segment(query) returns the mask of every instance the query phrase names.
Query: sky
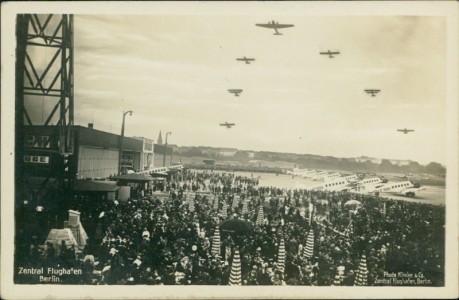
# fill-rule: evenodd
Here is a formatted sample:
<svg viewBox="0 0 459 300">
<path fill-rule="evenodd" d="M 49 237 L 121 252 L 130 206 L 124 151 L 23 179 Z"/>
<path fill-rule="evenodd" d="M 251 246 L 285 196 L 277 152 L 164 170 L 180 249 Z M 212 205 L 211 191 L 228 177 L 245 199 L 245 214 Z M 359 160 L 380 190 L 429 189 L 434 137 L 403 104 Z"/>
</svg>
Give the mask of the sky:
<svg viewBox="0 0 459 300">
<path fill-rule="evenodd" d="M 205 146 L 349 157 L 366 156 L 393 159 L 411 159 L 424 164 L 434 161 L 446 164 L 446 23 L 443 17 L 395 16 L 267 16 L 157 15 L 75 15 L 74 25 L 75 73 L 75 124 L 94 123 L 95 129 L 120 134 L 123 111 L 134 110 L 133 116 L 126 116 L 125 136 L 142 136 L 156 140 L 160 131 L 171 131 L 168 142 L 182 146 Z M 295 25 L 282 31 L 282 36 L 273 35 L 273 30 L 255 26 L 272 20 Z M 333 60 L 318 53 L 326 50 L 341 51 Z M 255 62 L 247 64 L 235 60 L 243 56 L 256 58 Z M 369 88 L 382 89 L 375 98 L 363 91 Z M 227 92 L 230 88 L 244 89 L 239 98 Z M 224 122 L 233 122 L 237 125 L 230 129 L 218 125 Z M 408 135 L 396 131 L 402 128 L 416 129 Z"/>
</svg>

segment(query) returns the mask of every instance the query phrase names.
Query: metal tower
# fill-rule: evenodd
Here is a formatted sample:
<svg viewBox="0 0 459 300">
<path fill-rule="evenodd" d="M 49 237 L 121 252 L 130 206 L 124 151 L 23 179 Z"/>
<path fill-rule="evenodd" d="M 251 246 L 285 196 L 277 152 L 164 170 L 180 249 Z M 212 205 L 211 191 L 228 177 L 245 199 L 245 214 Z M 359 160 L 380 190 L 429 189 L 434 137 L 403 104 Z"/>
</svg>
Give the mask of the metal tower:
<svg viewBox="0 0 459 300">
<path fill-rule="evenodd" d="M 16 26 L 17 45 L 16 52 L 16 151 L 15 161 L 16 195 L 17 203 L 25 199 L 28 182 L 28 178 L 34 173 L 30 171 L 35 161 L 29 161 L 31 152 L 39 158 L 43 160 L 49 169 L 42 176 L 46 179 L 41 183 L 38 194 L 44 198 L 50 189 L 57 190 L 59 201 L 65 201 L 65 192 L 74 176 L 70 163 L 74 148 L 74 139 L 73 135 L 74 115 L 73 20 L 73 15 L 57 15 L 17 14 Z M 32 134 L 26 129 L 35 126 L 40 124 L 40 132 Z"/>
</svg>

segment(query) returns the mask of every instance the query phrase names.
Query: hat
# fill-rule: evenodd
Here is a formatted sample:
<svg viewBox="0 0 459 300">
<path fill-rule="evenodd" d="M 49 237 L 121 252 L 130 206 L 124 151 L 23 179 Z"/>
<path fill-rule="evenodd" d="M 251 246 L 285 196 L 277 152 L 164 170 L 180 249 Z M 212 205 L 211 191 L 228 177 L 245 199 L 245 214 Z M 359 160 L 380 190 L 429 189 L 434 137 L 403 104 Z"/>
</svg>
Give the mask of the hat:
<svg viewBox="0 0 459 300">
<path fill-rule="evenodd" d="M 193 245 L 192 248 L 193 251 L 196 251 L 197 250 L 197 246 L 195 245 Z"/>
<path fill-rule="evenodd" d="M 261 247 L 259 247 L 255 250 L 260 251 L 261 251 Z"/>
</svg>

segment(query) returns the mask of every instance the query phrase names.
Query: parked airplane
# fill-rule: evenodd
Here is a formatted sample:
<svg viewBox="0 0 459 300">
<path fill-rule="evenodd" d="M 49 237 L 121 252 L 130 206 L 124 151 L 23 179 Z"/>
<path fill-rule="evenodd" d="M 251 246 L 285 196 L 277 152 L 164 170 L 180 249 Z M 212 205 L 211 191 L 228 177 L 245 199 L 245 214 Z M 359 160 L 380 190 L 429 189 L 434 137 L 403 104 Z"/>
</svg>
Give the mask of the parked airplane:
<svg viewBox="0 0 459 300">
<path fill-rule="evenodd" d="M 352 184 L 352 186 L 351 191 L 359 193 L 365 193 L 372 192 L 374 189 L 383 185 L 383 181 L 378 177 L 373 177 L 369 178 L 366 178 L 362 180 L 356 182 Z"/>
<path fill-rule="evenodd" d="M 334 55 L 337 55 L 341 53 L 337 51 L 333 52 L 329 50 L 326 52 L 318 52 L 322 55 L 329 55 L 329 58 L 334 58 L 333 54 Z"/>
<path fill-rule="evenodd" d="M 343 191 L 349 189 L 350 189 L 350 182 L 344 178 L 340 177 L 342 178 L 336 178 L 328 182 L 315 186 L 311 187 L 312 190 L 325 191 L 325 190 L 330 191 Z"/>
<path fill-rule="evenodd" d="M 403 182 L 399 182 L 387 183 L 380 187 L 376 188 L 371 192 L 375 193 L 377 192 L 384 193 L 388 193 L 407 196 L 410 197 L 414 197 L 416 192 L 418 191 L 425 190 L 425 188 L 417 187 L 410 181 L 401 181 Z"/>
<path fill-rule="evenodd" d="M 153 175 L 161 175 L 166 176 L 171 172 L 182 170 L 183 170 L 183 165 L 172 165 L 170 166 L 165 167 L 161 167 L 153 168 L 148 170 L 137 172 L 136 173 L 136 174 Z"/>
<path fill-rule="evenodd" d="M 316 172 L 314 176 L 312 178 L 313 180 L 317 180 L 321 179 L 326 175 L 329 173 L 326 171 L 319 171 L 317 172 Z"/>
<path fill-rule="evenodd" d="M 229 94 L 230 93 L 232 93 L 236 96 L 240 96 L 238 95 L 244 90 L 240 89 L 228 89 Z"/>
<path fill-rule="evenodd" d="M 344 176 L 343 178 L 347 180 L 351 183 L 355 183 L 359 181 L 361 179 L 355 174 L 353 175 Z"/>
<path fill-rule="evenodd" d="M 309 172 L 307 169 L 293 168 L 295 169 L 289 170 L 288 169 L 287 174 L 290 174 L 296 176 L 303 176 L 303 174 Z"/>
<path fill-rule="evenodd" d="M 235 123 L 231 123 L 225 122 L 226 123 L 221 123 L 220 126 L 227 126 L 225 127 L 230 128 L 235 125 Z"/>
<path fill-rule="evenodd" d="M 365 89 L 364 91 L 369 94 L 371 94 L 372 97 L 375 97 L 376 94 L 380 92 L 380 90 L 376 89 Z"/>
<path fill-rule="evenodd" d="M 253 58 L 248 58 L 244 56 L 243 58 L 238 58 L 235 60 L 240 61 L 245 61 L 246 64 L 250 64 L 251 61 L 255 61 L 255 59 Z"/>
<path fill-rule="evenodd" d="M 308 171 L 302 174 L 302 177 L 306 178 L 310 178 L 314 176 L 317 172 L 316 170 L 310 170 L 312 171 Z"/>
<path fill-rule="evenodd" d="M 327 174 L 319 178 L 315 179 L 312 180 L 324 180 L 322 181 L 327 182 L 337 178 L 340 178 L 341 176 L 341 174 L 337 172 L 334 172 L 336 173 Z"/>
<path fill-rule="evenodd" d="M 403 128 L 405 129 L 397 129 L 397 131 L 402 132 L 405 134 L 408 134 L 409 132 L 413 132 L 416 130 L 409 129 Z"/>
<path fill-rule="evenodd" d="M 277 22 L 273 21 L 269 22 L 266 24 L 256 24 L 254 25 L 266 28 L 274 29 L 275 31 L 274 35 L 281 35 L 283 34 L 279 32 L 278 29 L 292 27 L 295 25 L 289 24 L 280 24 Z"/>
</svg>

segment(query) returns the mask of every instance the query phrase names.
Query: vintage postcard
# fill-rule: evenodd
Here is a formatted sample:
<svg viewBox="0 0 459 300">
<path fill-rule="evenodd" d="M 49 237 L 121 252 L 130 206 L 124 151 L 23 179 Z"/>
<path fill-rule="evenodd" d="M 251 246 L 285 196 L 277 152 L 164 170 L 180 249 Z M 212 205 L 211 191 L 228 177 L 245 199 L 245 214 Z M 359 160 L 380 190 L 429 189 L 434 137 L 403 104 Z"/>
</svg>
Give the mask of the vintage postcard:
<svg viewBox="0 0 459 300">
<path fill-rule="evenodd" d="M 458 48 L 458 5 L 453 2 L 369 2 L 180 2 L 7 3 L 2 6 L 2 24 L 1 297 L 7 299 L 61 298 L 65 299 L 210 298 L 452 298 L 458 296 L 458 197 Z"/>
</svg>

